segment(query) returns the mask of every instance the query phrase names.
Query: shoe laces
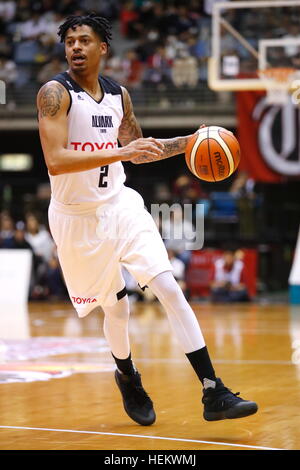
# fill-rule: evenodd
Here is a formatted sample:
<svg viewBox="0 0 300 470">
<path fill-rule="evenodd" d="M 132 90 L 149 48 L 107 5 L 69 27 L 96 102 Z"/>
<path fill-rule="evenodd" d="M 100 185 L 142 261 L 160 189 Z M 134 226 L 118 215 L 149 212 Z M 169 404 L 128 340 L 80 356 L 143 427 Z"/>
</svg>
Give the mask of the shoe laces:
<svg viewBox="0 0 300 470">
<path fill-rule="evenodd" d="M 145 405 L 151 407 L 152 407 L 153 403 L 149 396 L 142 386 L 140 377 L 141 377 L 139 373 L 135 373 L 137 374 L 133 376 L 131 381 L 127 384 L 128 386 L 128 399 L 132 400 L 136 403 L 141 406 Z"/>
<path fill-rule="evenodd" d="M 219 404 L 223 405 L 222 401 L 223 403 L 225 400 L 227 404 L 235 403 L 238 401 L 242 401 L 242 398 L 239 397 L 240 393 L 241 392 L 234 393 L 229 389 L 222 384 L 222 385 L 217 386 L 216 389 L 207 389 L 204 393 L 204 398 L 206 394 L 206 396 L 209 401 L 213 401 L 215 404 Z"/>
<path fill-rule="evenodd" d="M 152 401 L 147 393 L 142 386 L 137 385 L 133 390 L 133 396 L 135 400 L 135 402 L 142 406 L 143 405 L 147 405 L 152 406 Z"/>
</svg>

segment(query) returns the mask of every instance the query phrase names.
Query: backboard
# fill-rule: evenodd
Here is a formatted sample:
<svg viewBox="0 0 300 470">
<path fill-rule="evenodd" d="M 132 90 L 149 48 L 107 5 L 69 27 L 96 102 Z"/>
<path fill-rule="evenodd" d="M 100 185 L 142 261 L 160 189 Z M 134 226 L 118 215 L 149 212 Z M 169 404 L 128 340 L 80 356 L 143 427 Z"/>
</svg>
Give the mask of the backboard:
<svg viewBox="0 0 300 470">
<path fill-rule="evenodd" d="M 217 91 L 252 90 L 265 90 L 269 91 L 273 89 L 273 97 L 286 94 L 300 84 L 300 0 L 265 0 L 260 1 L 236 1 L 215 3 L 213 8 L 212 27 L 212 53 L 209 62 L 208 81 L 210 88 Z"/>
</svg>

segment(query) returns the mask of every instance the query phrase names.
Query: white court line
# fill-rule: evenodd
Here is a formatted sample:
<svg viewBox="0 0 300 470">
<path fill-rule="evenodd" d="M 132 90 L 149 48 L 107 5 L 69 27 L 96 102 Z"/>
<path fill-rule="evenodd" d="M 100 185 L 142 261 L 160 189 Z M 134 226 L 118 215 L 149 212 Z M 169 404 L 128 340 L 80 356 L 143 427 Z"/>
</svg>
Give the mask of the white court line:
<svg viewBox="0 0 300 470">
<path fill-rule="evenodd" d="M 235 444 L 223 442 L 219 442 L 198 440 L 178 438 L 166 437 L 147 435 L 124 434 L 122 433 L 98 432 L 94 431 L 72 430 L 64 429 L 40 428 L 36 427 L 6 426 L 1 426 L 0 424 L 0 429 L 10 429 L 27 430 L 48 431 L 55 432 L 76 433 L 98 435 L 116 436 L 125 437 L 144 438 L 149 439 L 164 440 L 180 442 L 201 443 L 205 444 L 218 445 L 228 446 L 233 447 L 240 447 L 252 449 L 265 450 L 285 450 L 285 449 L 256 446 L 247 445 L 239 444 Z"/>
</svg>

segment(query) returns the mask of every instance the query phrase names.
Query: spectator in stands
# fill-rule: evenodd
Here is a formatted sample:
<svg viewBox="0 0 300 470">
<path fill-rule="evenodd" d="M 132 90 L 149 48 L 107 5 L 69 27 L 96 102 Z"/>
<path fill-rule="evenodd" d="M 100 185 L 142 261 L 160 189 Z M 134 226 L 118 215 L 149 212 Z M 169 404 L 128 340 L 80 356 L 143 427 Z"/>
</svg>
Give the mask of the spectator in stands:
<svg viewBox="0 0 300 470">
<path fill-rule="evenodd" d="M 117 56 L 111 48 L 108 52 L 107 60 L 106 61 L 105 70 L 104 74 L 110 77 L 117 82 L 121 84 L 125 83 L 125 71 L 123 67 L 122 60 L 122 59 L 118 54 Z"/>
<path fill-rule="evenodd" d="M 38 74 L 37 79 L 39 83 L 44 83 L 51 79 L 52 78 L 57 74 L 62 72 L 65 71 L 65 64 L 61 62 L 60 57 L 56 56 L 54 56 L 50 61 L 42 67 Z"/>
<path fill-rule="evenodd" d="M 120 27 L 122 35 L 130 39 L 136 38 L 138 32 L 141 28 L 141 24 L 138 22 L 139 18 L 139 15 L 136 9 L 133 1 L 129 0 L 130 1 L 126 1 L 122 7 L 120 14 Z"/>
<path fill-rule="evenodd" d="M 95 12 L 111 21 L 117 18 L 119 11 L 120 7 L 120 3 L 119 0 L 107 0 L 103 1 L 95 0 L 83 0 L 79 3 L 83 9 L 87 11 L 91 11 Z"/>
<path fill-rule="evenodd" d="M 15 15 L 16 9 L 16 1 L 8 0 L 2 0 L 0 4 L 0 20 L 1 18 L 4 22 L 8 22 L 12 21 Z"/>
<path fill-rule="evenodd" d="M 19 0 L 17 5 L 16 14 L 14 21 L 16 21 L 16 23 L 21 23 L 27 21 L 31 16 L 31 9 L 30 0 Z"/>
<path fill-rule="evenodd" d="M 178 51 L 184 47 L 184 44 L 179 40 L 177 36 L 173 35 L 168 35 L 165 39 L 164 44 L 166 51 L 166 56 L 170 61 L 174 61 L 178 53 Z"/>
<path fill-rule="evenodd" d="M 27 249 L 33 252 L 33 250 L 30 244 L 26 241 L 25 236 L 25 223 L 22 221 L 18 221 L 16 224 L 12 242 L 12 244 L 11 248 L 16 249 Z"/>
<path fill-rule="evenodd" d="M 157 87 L 163 85 L 169 85 L 172 83 L 171 76 L 171 61 L 167 58 L 166 53 L 166 49 L 162 46 L 158 46 L 155 51 L 153 55 L 149 57 L 148 62 L 148 68 L 145 73 L 144 80 L 145 84 Z"/>
<path fill-rule="evenodd" d="M 137 53 L 133 50 L 127 50 L 124 57 L 121 62 L 124 77 L 123 82 L 124 86 L 128 87 L 130 89 L 136 88 L 140 86 L 142 77 L 143 67 L 142 62 L 138 58 Z"/>
<path fill-rule="evenodd" d="M 256 197 L 255 190 L 255 181 L 251 178 L 249 176 L 247 172 L 245 171 L 239 171 L 236 176 L 229 190 L 229 191 L 233 196 L 238 197 L 239 197 L 245 194 L 250 198 L 252 199 Z"/>
<path fill-rule="evenodd" d="M 36 216 L 32 212 L 25 215 L 26 226 L 25 239 L 30 245 L 33 251 L 33 267 L 32 284 L 30 296 L 31 300 L 43 300 L 48 297 L 49 290 L 46 284 L 47 279 L 46 277 L 49 263 L 52 257 L 53 250 L 55 245 L 49 233 L 45 228 L 41 226 Z"/>
<path fill-rule="evenodd" d="M 206 199 L 208 196 L 201 186 L 200 181 L 190 176 L 185 173 L 181 173 L 176 179 L 173 185 L 172 191 L 174 200 L 179 201 L 184 204 L 189 204 L 187 203 L 193 204 L 197 203 L 201 199 Z"/>
<path fill-rule="evenodd" d="M 15 45 L 14 52 L 14 59 L 17 64 L 31 64 L 42 61 L 44 57 L 40 57 L 40 54 L 43 54 L 42 46 L 40 39 L 47 27 L 47 23 L 39 10 L 33 10 L 28 20 L 23 22 L 17 23 L 15 38 L 18 38 Z"/>
<path fill-rule="evenodd" d="M 187 40 L 187 44 L 189 52 L 191 56 L 196 58 L 198 62 L 199 79 L 202 81 L 207 81 L 207 67 L 208 59 L 210 56 L 210 43 L 209 36 L 210 32 L 208 30 L 205 36 L 203 32 L 200 38 L 197 34 L 189 34 Z"/>
<path fill-rule="evenodd" d="M 293 23 L 289 24 L 288 29 L 288 33 L 282 37 L 285 39 L 291 39 L 292 42 L 294 38 L 295 39 L 299 39 L 300 37 L 300 28 L 298 22 L 297 23 Z M 287 45 L 284 47 L 285 53 L 285 55 L 289 57 L 293 57 L 298 55 L 300 51 L 300 47 L 299 44 L 295 44 L 291 43 L 292 44 Z"/>
<path fill-rule="evenodd" d="M 213 302 L 219 302 L 223 303 L 234 302 L 242 302 L 249 301 L 249 297 L 245 281 L 245 269 L 243 260 L 241 259 L 240 250 L 236 256 L 232 250 L 226 250 L 221 258 L 217 259 L 213 267 L 211 287 L 211 298 Z"/>
<path fill-rule="evenodd" d="M 3 248 L 12 248 L 13 243 L 14 231 L 14 222 L 9 212 L 7 211 L 3 211 L 0 215 L 0 247 Z"/>
<path fill-rule="evenodd" d="M 25 238 L 27 242 L 31 245 L 35 254 L 41 258 L 44 262 L 48 262 L 52 256 L 52 252 L 54 245 L 52 238 L 48 231 L 42 226 L 40 224 L 37 218 L 34 214 L 29 213 L 25 215 L 26 225 L 26 231 Z"/>
<path fill-rule="evenodd" d="M 137 39 L 135 47 L 135 51 L 137 54 L 141 62 L 146 64 L 148 60 L 148 57 L 152 56 L 154 53 L 158 43 L 158 36 L 157 32 L 155 30 L 151 31 L 146 34 L 142 35 L 138 38 Z"/>
<path fill-rule="evenodd" d="M 52 45 L 53 48 L 57 43 L 57 32 L 59 27 L 62 22 L 64 17 L 63 16 L 60 12 L 56 12 L 52 11 L 54 12 L 48 12 L 42 16 L 46 22 L 46 25 L 40 38 L 42 43 L 45 45 Z M 64 52 L 63 57 L 66 56 Z"/>
<path fill-rule="evenodd" d="M 62 0 L 59 5 L 58 10 L 62 15 L 66 16 L 74 14 L 79 8 L 80 6 L 80 1 L 78 0 Z"/>
<path fill-rule="evenodd" d="M 228 192 L 235 197 L 239 213 L 239 232 L 242 237 L 246 239 L 250 239 L 255 237 L 257 233 L 257 215 L 256 210 L 259 206 L 261 201 L 259 196 L 255 190 L 255 181 L 244 171 L 239 171 L 236 176 Z"/>
<path fill-rule="evenodd" d="M 11 56 L 12 50 L 11 46 L 8 39 L 6 35 L 0 33 L 0 53 L 2 56 L 9 57 Z"/>
<path fill-rule="evenodd" d="M 174 13 L 170 14 L 163 5 L 159 2 L 145 2 L 144 6 L 139 10 L 140 20 L 146 26 L 148 30 L 155 30 L 160 32 L 161 36 L 164 36 L 174 29 L 175 21 L 177 17 Z"/>
<path fill-rule="evenodd" d="M 206 216 L 209 211 L 211 206 L 210 197 L 208 193 L 204 190 L 199 180 L 186 174 L 180 174 L 176 179 L 173 186 L 173 200 L 180 202 L 183 204 L 193 204 L 193 216 L 197 218 L 198 217 Z"/>
<path fill-rule="evenodd" d="M 192 30 L 197 31 L 198 29 L 198 24 L 196 18 L 192 17 L 194 16 L 190 14 L 189 8 L 185 5 L 181 4 L 183 5 L 178 6 L 177 11 L 177 16 L 175 24 L 175 32 L 179 35 L 187 31 Z"/>
<path fill-rule="evenodd" d="M 43 283 L 45 287 L 45 293 L 47 297 L 47 300 L 55 301 L 65 299 L 67 295 L 65 285 L 63 280 L 61 271 L 57 255 L 56 247 L 53 247 L 51 255 L 46 267 L 44 275 Z"/>
<path fill-rule="evenodd" d="M 184 92 L 184 95 L 180 96 L 185 100 L 185 104 L 190 101 L 190 97 L 189 89 L 195 88 L 198 82 L 198 67 L 196 58 L 191 56 L 186 48 L 182 47 L 178 52 L 176 57 L 172 65 L 171 73 L 173 82 L 177 88 Z"/>
<path fill-rule="evenodd" d="M 131 92 L 141 87 L 142 76 L 144 65 L 139 59 L 137 52 L 132 49 L 128 49 L 130 50 L 125 51 L 123 57 L 115 55 L 113 51 L 111 51 L 107 60 L 104 73 L 105 75 L 110 77 L 119 83 L 129 88 Z"/>
<path fill-rule="evenodd" d="M 25 41 L 34 40 L 38 40 L 39 38 L 44 32 L 47 27 L 47 23 L 39 11 L 33 11 L 30 18 L 26 21 L 20 24 L 19 28 L 19 32 L 21 36 L 22 40 L 27 40 Z"/>
</svg>

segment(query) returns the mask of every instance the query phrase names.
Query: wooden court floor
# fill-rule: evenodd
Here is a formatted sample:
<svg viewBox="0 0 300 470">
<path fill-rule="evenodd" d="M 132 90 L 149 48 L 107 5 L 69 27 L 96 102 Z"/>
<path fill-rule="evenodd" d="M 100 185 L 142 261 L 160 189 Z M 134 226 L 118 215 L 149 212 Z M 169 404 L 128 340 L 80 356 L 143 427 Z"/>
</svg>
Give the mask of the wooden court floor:
<svg viewBox="0 0 300 470">
<path fill-rule="evenodd" d="M 76 450 L 139 450 L 213 450 L 300 449 L 300 308 L 287 305 L 230 305 L 192 304 L 201 325 L 217 373 L 234 392 L 241 392 L 242 397 L 257 401 L 259 410 L 257 414 L 247 418 L 209 423 L 202 418 L 201 388 L 194 373 L 171 333 L 165 315 L 157 303 L 133 305 L 130 326 L 132 353 L 146 389 L 154 402 L 158 421 L 150 427 L 142 427 L 131 421 L 125 414 L 113 376 L 114 365 L 102 332 L 102 314 L 96 312 L 79 321 L 70 304 L 33 303 L 29 305 L 29 311 L 11 306 L 2 307 L 0 315 L 1 336 L 0 347 L 0 450 L 7 450 Z"/>
</svg>

